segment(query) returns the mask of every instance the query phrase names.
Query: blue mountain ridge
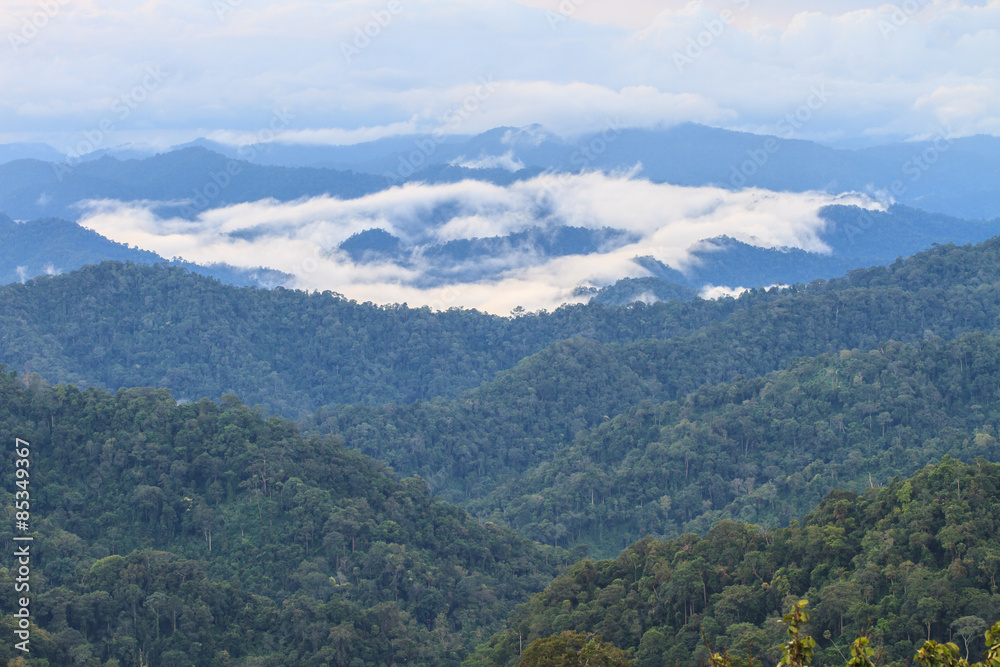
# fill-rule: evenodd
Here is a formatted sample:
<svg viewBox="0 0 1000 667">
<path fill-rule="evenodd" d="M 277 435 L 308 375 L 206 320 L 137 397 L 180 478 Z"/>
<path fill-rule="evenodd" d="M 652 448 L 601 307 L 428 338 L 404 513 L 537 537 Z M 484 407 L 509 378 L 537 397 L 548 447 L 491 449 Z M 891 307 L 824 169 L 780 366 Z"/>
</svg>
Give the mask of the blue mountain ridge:
<svg viewBox="0 0 1000 667">
<path fill-rule="evenodd" d="M 115 160 L 111 151 L 68 168 L 55 161 L 17 160 L 0 164 L 0 208 L 20 220 L 53 215 L 73 219 L 80 214 L 72 205 L 85 198 L 173 200 L 197 199 L 230 162 L 240 165 L 240 173 L 207 204 L 218 205 L 271 197 L 282 201 L 324 193 L 348 199 L 408 181 L 449 182 L 470 178 L 504 184 L 546 171 L 575 172 L 586 170 L 623 171 L 638 167 L 638 176 L 655 182 L 691 186 L 712 185 L 728 189 L 751 187 L 780 191 L 868 192 L 906 205 L 966 219 L 990 219 L 1000 216 L 1000 138 L 982 135 L 962 138 L 934 137 L 924 141 L 901 142 L 858 149 L 834 148 L 810 141 L 728 130 L 690 123 L 659 129 L 618 128 L 612 123 L 603 130 L 567 140 L 537 126 L 496 128 L 474 136 L 424 134 L 392 137 L 346 146 L 304 146 L 275 143 L 238 148 L 203 139 L 188 143 L 182 148 L 143 159 Z M 505 156 L 513 172 L 487 160 Z M 461 165 L 482 164 L 492 168 L 468 168 Z"/>
</svg>

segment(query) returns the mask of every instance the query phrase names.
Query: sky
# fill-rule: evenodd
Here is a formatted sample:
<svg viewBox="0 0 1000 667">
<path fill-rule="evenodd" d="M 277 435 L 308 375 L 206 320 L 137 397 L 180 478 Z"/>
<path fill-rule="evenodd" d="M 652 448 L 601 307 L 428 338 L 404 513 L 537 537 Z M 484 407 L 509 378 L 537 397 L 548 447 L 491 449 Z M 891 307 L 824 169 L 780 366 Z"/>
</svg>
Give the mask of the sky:
<svg viewBox="0 0 1000 667">
<path fill-rule="evenodd" d="M 831 143 L 878 142 L 948 133 L 952 136 L 1000 133 L 1000 0 L 908 0 L 893 5 L 861 0 L 711 0 L 704 2 L 656 2 L 652 0 L 238 0 L 5 0 L 0 11 L 0 141 L 45 140 L 60 149 L 89 134 L 102 147 L 137 141 L 164 147 L 203 135 L 236 144 L 271 137 L 276 113 L 287 119 L 276 128 L 282 141 L 313 143 L 354 143 L 383 136 L 438 129 L 459 134 L 537 123 L 565 137 L 601 128 L 613 117 L 626 126 L 657 127 L 684 121 L 768 133 L 821 89 L 829 94 L 797 136 Z"/>
</svg>

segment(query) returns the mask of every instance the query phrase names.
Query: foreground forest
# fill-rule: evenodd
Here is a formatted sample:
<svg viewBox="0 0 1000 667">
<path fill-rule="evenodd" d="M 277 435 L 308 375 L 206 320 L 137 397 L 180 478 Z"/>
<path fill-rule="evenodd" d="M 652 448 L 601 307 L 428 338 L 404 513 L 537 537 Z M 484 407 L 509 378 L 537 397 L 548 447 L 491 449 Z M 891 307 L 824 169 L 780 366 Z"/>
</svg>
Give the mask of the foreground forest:
<svg viewBox="0 0 1000 667">
<path fill-rule="evenodd" d="M 596 632 L 619 648 L 631 651 L 638 667 L 703 664 L 709 657 L 706 646 L 744 658 L 748 653 L 761 664 L 778 664 L 786 634 L 781 618 L 793 603 L 806 597 L 812 606 L 811 630 L 818 643 L 816 665 L 842 665 L 854 638 L 866 634 L 886 665 L 906 665 L 926 639 L 966 642 L 974 660 L 985 648 L 982 632 L 1000 617 L 1000 466 L 981 460 L 970 466 L 947 458 L 939 464 L 860 495 L 834 491 L 800 523 L 794 521 L 787 527 L 769 528 L 723 519 L 702 536 L 690 533 L 664 543 L 644 538 L 612 560 L 578 562 L 513 615 L 507 629 L 493 637 L 466 662 L 467 667 L 516 664 L 520 645 L 565 631 Z"/>
<path fill-rule="evenodd" d="M 453 664 L 490 633 L 517 602 L 546 584 L 570 555 L 528 542 L 508 529 L 475 521 L 462 511 L 431 497 L 420 478 L 398 479 L 375 462 L 327 438 L 301 436 L 292 422 L 263 416 L 229 396 L 219 404 L 206 400 L 179 406 L 166 390 L 81 391 L 71 386 L 22 385 L 14 374 L 0 373 L 0 421 L 3 433 L 29 441 L 34 452 L 30 478 L 32 529 L 38 547 L 31 580 L 35 629 L 30 665 L 109 664 L 192 665 L 243 664 L 271 665 Z M 6 553 L 13 553 L 15 471 L 12 448 L 4 448 L 1 537 Z M 2 595 L 1 661 L 12 659 L 13 595 Z M 0 568 L 0 587 L 13 591 L 11 573 Z"/>
<path fill-rule="evenodd" d="M 31 473 L 33 532 L 39 547 L 33 578 L 33 653 L 28 665 L 358 665 L 506 665 L 531 641 L 569 630 L 598 633 L 645 665 L 697 664 L 704 658 L 702 632 L 714 647 L 736 651 L 748 645 L 756 659 L 771 660 L 781 636 L 778 614 L 793 598 L 808 597 L 815 603 L 813 626 L 823 639 L 818 664 L 834 664 L 849 637 L 868 631 L 897 665 L 925 638 L 952 639 L 956 620 L 972 628 L 1000 615 L 1000 466 L 980 459 L 970 466 L 951 459 L 863 494 L 835 491 L 801 522 L 777 529 L 722 519 L 702 537 L 691 532 L 664 543 L 645 537 L 612 560 L 597 562 L 532 542 L 430 497 L 420 478 L 398 479 L 373 461 L 327 438 L 301 436 L 292 422 L 265 417 L 232 398 L 179 405 L 163 390 L 123 390 L 113 395 L 94 389 L 29 384 L 7 372 L 0 376 L 0 420 L 5 432 L 23 434 L 37 453 Z M 13 464 L 4 467 L 4 547 L 13 550 Z M 12 601 L 4 596 L 0 659 L 14 659 Z M 3 567 L 4 586 L 13 587 L 12 575 Z"/>
</svg>

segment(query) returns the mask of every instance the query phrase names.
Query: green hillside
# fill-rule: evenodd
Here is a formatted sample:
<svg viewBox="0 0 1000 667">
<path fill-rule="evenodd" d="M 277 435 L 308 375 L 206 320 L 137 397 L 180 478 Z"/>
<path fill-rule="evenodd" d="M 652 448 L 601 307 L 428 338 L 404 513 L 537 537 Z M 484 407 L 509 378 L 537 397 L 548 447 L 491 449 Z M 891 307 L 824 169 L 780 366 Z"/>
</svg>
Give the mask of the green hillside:
<svg viewBox="0 0 1000 667">
<path fill-rule="evenodd" d="M 778 613 L 799 597 L 811 598 L 825 665 L 871 622 L 890 662 L 900 665 L 927 636 L 949 639 L 952 620 L 1000 618 L 995 581 L 997 476 L 1000 377 L 1000 239 L 975 246 L 948 246 L 832 281 L 749 293 L 738 299 L 616 307 L 589 304 L 506 318 L 468 311 L 359 304 L 336 295 L 231 287 L 177 268 L 110 263 L 0 288 L 0 359 L 22 374 L 0 373 L 0 433 L 32 441 L 32 527 L 38 540 L 33 585 L 34 665 L 401 665 L 510 664 L 525 642 L 571 630 L 599 634 L 646 665 L 698 662 L 702 629 L 713 647 L 752 646 L 756 656 L 772 660 Z M 3 489 L 5 543 L 13 545 L 15 472 L 9 449 Z M 0 601 L 0 660 L 12 660 L 13 599 Z M 583 555 L 616 556 L 617 561 L 580 561 L 528 606 L 512 612 Z M 906 485 L 898 480 L 945 456 L 953 457 Z"/>
<path fill-rule="evenodd" d="M 286 417 L 300 417 L 326 405 L 400 403 L 457 397 L 555 342 L 579 336 L 604 344 L 641 345 L 626 362 L 640 365 L 635 371 L 660 383 L 662 398 L 673 398 L 702 386 L 730 380 L 737 374 L 760 375 L 780 368 L 796 358 L 852 348 L 872 349 L 887 340 L 919 340 L 928 332 L 946 338 L 974 330 L 993 330 L 1000 318 L 1000 239 L 973 246 L 942 246 L 884 268 L 854 271 L 846 278 L 783 290 L 755 291 L 736 300 L 676 302 L 618 307 L 595 305 L 562 307 L 553 312 L 506 318 L 457 309 L 437 313 L 425 308 L 360 304 L 334 294 L 232 287 L 178 268 L 140 266 L 107 262 L 68 274 L 0 287 L 0 363 L 42 375 L 49 381 L 115 389 L 134 386 L 161 386 L 188 400 L 233 393 L 249 404 L 261 404 Z"/>
<path fill-rule="evenodd" d="M 972 659 L 984 650 L 982 631 L 1000 615 L 1000 466 L 982 461 L 969 465 L 946 459 L 906 480 L 900 479 L 860 496 L 844 491 L 833 492 L 800 523 L 777 529 L 726 520 L 717 524 L 703 537 L 690 533 L 664 543 L 644 538 L 612 560 L 581 560 L 512 616 L 507 629 L 489 639 L 466 666 L 515 665 L 520 645 L 565 631 L 596 632 L 619 648 L 633 652 L 636 667 L 701 665 L 708 658 L 706 642 L 717 651 L 727 650 L 743 663 L 748 652 L 758 664 L 777 664 L 786 634 L 780 617 L 797 599 L 808 598 L 812 609 L 811 632 L 817 640 L 816 665 L 843 664 L 853 638 L 867 634 L 879 652 L 884 665 L 906 665 L 925 640 L 960 641 L 955 621 L 962 619 L 982 629 L 968 633 Z"/>
<path fill-rule="evenodd" d="M 346 444 L 387 463 L 403 474 L 421 474 L 442 497 L 464 505 L 477 516 L 511 524 L 535 539 L 554 544 L 585 542 L 608 556 L 647 533 L 672 535 L 683 528 L 705 530 L 723 515 L 779 523 L 801 514 L 831 489 L 844 485 L 857 490 L 869 482 L 912 472 L 946 453 L 968 460 L 977 455 L 997 456 L 995 447 L 968 444 L 980 431 L 993 438 L 998 427 L 991 394 L 1000 379 L 994 360 L 996 341 L 971 332 L 995 332 L 1000 311 L 999 243 L 994 240 L 979 246 L 938 248 L 883 268 L 854 272 L 848 278 L 777 292 L 751 294 L 732 302 L 731 314 L 683 335 L 608 344 L 581 336 L 554 344 L 457 399 L 376 406 L 329 406 L 304 423 L 309 430 L 343 435 Z M 763 382 L 760 376 L 809 356 L 829 355 Z M 910 394 L 935 410 L 933 421 L 909 403 Z M 920 391 L 933 391 L 948 399 L 943 405 Z M 656 306 L 630 310 L 657 313 Z M 948 341 L 965 335 L 960 345 Z"/>
<path fill-rule="evenodd" d="M 467 502 L 472 512 L 507 523 L 539 541 L 562 544 L 586 543 L 606 557 L 646 534 L 674 536 L 684 532 L 706 532 L 718 519 L 731 518 L 772 526 L 787 525 L 835 488 L 857 491 L 915 471 L 947 454 L 969 462 L 978 457 L 1000 462 L 1000 406 L 1000 337 L 970 334 L 949 342 L 934 339 L 913 344 L 889 343 L 872 352 L 845 351 L 803 361 L 775 374 L 697 390 L 679 401 L 657 404 L 646 401 L 578 436 L 574 442 L 553 453 L 552 459 L 510 478 L 485 497 Z"/>
<path fill-rule="evenodd" d="M 31 583 L 33 622 L 31 665 L 107 664 L 202 665 L 235 664 L 273 665 L 362 664 L 455 664 L 530 593 L 541 589 L 567 555 L 531 544 L 507 529 L 477 523 L 461 510 L 430 497 L 421 479 L 397 479 L 378 464 L 329 438 L 303 437 L 291 422 L 263 416 L 228 396 L 221 405 L 207 400 L 179 405 L 165 390 L 81 391 L 71 386 L 23 386 L 18 377 L 0 373 L 0 430 L 13 446 L 4 448 L 2 540 L 13 550 L 15 474 L 13 438 L 31 442 L 30 493 L 31 533 L 36 538 Z M 0 661 L 12 659 L 14 595 L 0 596 Z M 3 589 L 14 590 L 8 562 L 0 568 Z"/>
<path fill-rule="evenodd" d="M 734 306 L 730 303 L 666 304 L 650 310 L 596 306 L 564 308 L 551 314 L 504 318 L 456 308 L 442 312 L 396 305 L 360 304 L 330 292 L 311 293 L 282 289 L 236 288 L 179 268 L 105 262 L 66 275 L 41 277 L 26 283 L 0 287 L 0 364 L 39 374 L 51 383 L 70 382 L 82 386 L 100 386 L 113 391 L 123 387 L 158 386 L 171 389 L 176 397 L 191 400 L 233 393 L 247 404 L 261 404 L 285 417 L 298 417 L 330 403 L 378 403 L 458 396 L 555 341 L 583 334 L 605 341 L 666 335 L 725 316 Z"/>
</svg>

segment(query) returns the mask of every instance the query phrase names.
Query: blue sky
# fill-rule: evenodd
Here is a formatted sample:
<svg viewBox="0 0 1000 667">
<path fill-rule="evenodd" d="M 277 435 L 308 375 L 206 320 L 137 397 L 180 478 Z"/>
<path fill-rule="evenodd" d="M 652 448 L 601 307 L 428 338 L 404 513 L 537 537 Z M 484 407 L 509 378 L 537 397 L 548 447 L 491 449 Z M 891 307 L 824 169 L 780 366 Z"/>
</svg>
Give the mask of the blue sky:
<svg viewBox="0 0 1000 667">
<path fill-rule="evenodd" d="M 287 142 L 348 143 L 394 134 L 434 130 L 471 134 L 498 126 L 538 123 L 564 136 L 600 128 L 612 118 L 624 126 L 657 126 L 689 121 L 758 132 L 777 132 L 783 120 L 809 106 L 808 123 L 796 123 L 794 136 L 831 142 L 882 141 L 946 133 L 957 136 L 1000 131 L 1000 1 L 909 0 L 893 5 L 857 0 L 786 2 L 771 0 L 718 0 L 686 3 L 643 0 L 369 0 L 334 1 L 196 0 L 178 3 L 153 0 L 6 0 L 0 10 L 0 141 L 43 140 L 61 149 L 88 133 L 107 146 L 138 140 L 164 146 L 204 135 L 236 144 L 278 136 Z"/>
</svg>

